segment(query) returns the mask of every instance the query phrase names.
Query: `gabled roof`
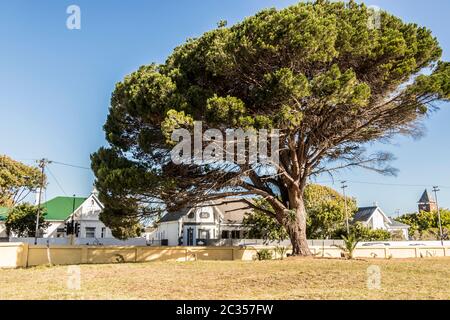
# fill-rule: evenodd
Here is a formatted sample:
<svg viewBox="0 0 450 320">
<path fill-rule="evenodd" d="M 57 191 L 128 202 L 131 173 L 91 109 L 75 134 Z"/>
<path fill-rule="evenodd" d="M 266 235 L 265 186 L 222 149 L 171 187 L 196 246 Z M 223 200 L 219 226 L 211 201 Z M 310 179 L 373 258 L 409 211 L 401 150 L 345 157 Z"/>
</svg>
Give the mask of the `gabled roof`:
<svg viewBox="0 0 450 320">
<path fill-rule="evenodd" d="M 71 214 L 77 209 L 85 202 L 87 198 L 81 197 L 56 197 L 42 204 L 42 206 L 45 210 L 46 214 L 45 216 L 45 220 L 50 221 L 63 221 L 70 217 Z M 73 202 L 75 198 L 75 203 Z"/>
<path fill-rule="evenodd" d="M 218 210 L 222 213 L 223 217 L 223 223 L 228 224 L 242 224 L 246 214 L 252 211 L 249 207 L 247 203 L 238 198 L 230 199 L 220 199 L 214 201 Z M 231 201 L 233 202 L 227 202 L 227 200 Z"/>
<path fill-rule="evenodd" d="M 371 206 L 373 207 L 363 207 L 359 208 L 355 215 L 353 219 L 353 222 L 367 222 L 373 214 L 377 209 L 379 207 L 375 206 Z"/>
<path fill-rule="evenodd" d="M 419 203 L 433 203 L 435 202 L 432 197 L 429 193 L 427 189 L 426 188 L 420 199 L 418 202 Z"/>
<path fill-rule="evenodd" d="M 389 225 L 389 227 L 398 228 L 410 228 L 410 226 L 406 224 L 396 221 L 392 219 L 391 218 L 391 222 L 387 225 Z"/>
<path fill-rule="evenodd" d="M 182 209 L 182 210 L 175 212 L 170 212 L 164 215 L 158 222 L 159 223 L 164 222 L 168 222 L 177 221 L 187 214 L 189 210 L 190 209 Z"/>
<path fill-rule="evenodd" d="M 52 199 L 42 204 L 42 208 L 45 212 L 45 220 L 50 221 L 62 221 L 67 220 L 74 211 L 75 207 L 75 211 L 88 199 L 84 197 L 64 197 L 60 196 Z M 8 213 L 9 208 L 4 207 L 0 207 L 0 221 L 6 220 Z"/>
<path fill-rule="evenodd" d="M 223 223 L 228 224 L 241 224 L 244 218 L 246 213 L 250 211 L 248 208 L 248 204 L 238 198 L 229 198 L 225 199 L 219 199 L 204 203 L 203 206 L 208 203 L 213 207 L 215 207 L 222 215 L 223 219 Z M 172 212 L 168 213 L 161 218 L 157 223 L 178 221 L 188 214 L 191 209 L 196 207 L 194 206 L 190 206 L 176 212 Z M 232 202 L 226 202 L 226 200 L 230 201 Z"/>
</svg>

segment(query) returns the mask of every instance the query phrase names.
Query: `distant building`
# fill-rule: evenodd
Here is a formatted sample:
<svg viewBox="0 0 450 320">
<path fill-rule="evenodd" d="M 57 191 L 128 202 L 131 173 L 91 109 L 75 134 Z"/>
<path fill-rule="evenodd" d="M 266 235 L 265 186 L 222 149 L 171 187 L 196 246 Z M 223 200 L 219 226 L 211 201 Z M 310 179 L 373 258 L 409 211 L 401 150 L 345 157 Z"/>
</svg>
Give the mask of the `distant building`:
<svg viewBox="0 0 450 320">
<path fill-rule="evenodd" d="M 89 197 L 85 198 L 61 197 L 57 197 L 42 204 L 42 206 L 46 213 L 45 220 L 49 222 L 50 225 L 43 236 L 45 238 L 63 238 L 68 237 L 66 233 L 66 223 L 73 221 L 78 227 L 77 238 L 112 238 L 111 230 L 108 228 L 100 221 L 99 216 L 103 208 L 103 206 L 98 199 L 96 195 L 93 192 Z"/>
<path fill-rule="evenodd" d="M 151 234 L 150 241 L 157 241 L 164 245 L 174 246 L 181 245 L 193 246 L 210 244 L 213 241 L 217 242 L 228 239 L 244 239 L 247 229 L 243 224 L 243 220 L 247 212 L 252 212 L 248 208 L 248 204 L 241 200 L 237 199 L 231 200 L 234 202 L 228 202 L 222 199 L 212 201 L 208 201 L 202 204 L 192 206 L 173 213 L 168 213 L 159 220 L 157 228 Z"/>
<path fill-rule="evenodd" d="M 45 213 L 45 221 L 49 222 L 49 226 L 41 236 L 44 238 L 68 238 L 66 230 L 66 223 L 73 221 L 78 227 L 77 238 L 90 238 L 94 239 L 113 238 L 111 230 L 100 221 L 99 216 L 104 207 L 98 199 L 95 190 L 87 197 L 57 197 L 45 202 L 41 203 L 42 209 Z M 0 208 L 0 238 L 7 238 L 5 223 L 7 217 L 10 209 L 6 208 Z M 10 236 L 14 238 L 14 233 Z"/>
<path fill-rule="evenodd" d="M 371 207 L 365 207 L 359 208 L 353 219 L 352 223 L 360 222 L 367 227 L 374 230 L 381 229 L 393 233 L 397 232 L 401 232 L 405 240 L 409 238 L 408 231 L 410 226 L 396 221 L 390 218 L 377 206 L 373 206 Z"/>
<path fill-rule="evenodd" d="M 436 202 L 429 193 L 427 189 L 425 189 L 425 190 L 418 202 L 418 207 L 419 211 L 432 212 L 437 210 L 437 206 Z"/>
</svg>

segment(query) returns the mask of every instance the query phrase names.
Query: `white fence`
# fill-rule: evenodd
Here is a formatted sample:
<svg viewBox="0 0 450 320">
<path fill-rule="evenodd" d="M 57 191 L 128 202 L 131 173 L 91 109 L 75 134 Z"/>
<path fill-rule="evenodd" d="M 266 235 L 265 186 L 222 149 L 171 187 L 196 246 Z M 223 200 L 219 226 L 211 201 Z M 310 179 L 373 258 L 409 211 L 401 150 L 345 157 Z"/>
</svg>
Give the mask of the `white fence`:
<svg viewBox="0 0 450 320">
<path fill-rule="evenodd" d="M 122 246 L 146 246 L 148 241 L 144 238 L 133 238 L 125 240 L 120 240 L 113 238 L 75 238 L 73 245 L 92 245 L 107 246 L 111 245 Z M 37 238 L 37 245 L 70 245 L 70 238 Z M 8 242 L 19 242 L 31 244 L 34 244 L 35 238 L 10 238 Z"/>
<path fill-rule="evenodd" d="M 441 241 L 375 241 L 371 242 L 362 242 L 358 243 L 357 247 L 368 247 L 372 246 L 391 247 L 441 247 L 442 245 Z M 443 241 L 443 245 L 446 247 L 450 247 L 450 241 Z"/>
<path fill-rule="evenodd" d="M 125 246 L 161 246 L 161 241 L 149 241 L 144 238 L 132 238 L 124 241 L 113 238 L 75 238 L 73 245 L 93 245 L 106 246 L 110 245 Z M 209 246 L 249 246 L 282 246 L 289 247 L 291 244 L 289 240 L 281 241 L 272 241 L 268 242 L 261 239 L 210 239 L 206 245 Z M 441 241 L 375 241 L 373 242 L 362 242 L 358 243 L 357 247 L 365 248 L 376 247 L 438 247 L 442 246 Z M 308 240 L 309 247 L 330 247 L 343 245 L 343 240 Z M 38 238 L 38 245 L 70 245 L 70 238 Z M 34 238 L 10 238 L 8 242 L 18 242 L 34 244 Z M 444 246 L 450 247 L 450 241 L 444 241 Z"/>
</svg>

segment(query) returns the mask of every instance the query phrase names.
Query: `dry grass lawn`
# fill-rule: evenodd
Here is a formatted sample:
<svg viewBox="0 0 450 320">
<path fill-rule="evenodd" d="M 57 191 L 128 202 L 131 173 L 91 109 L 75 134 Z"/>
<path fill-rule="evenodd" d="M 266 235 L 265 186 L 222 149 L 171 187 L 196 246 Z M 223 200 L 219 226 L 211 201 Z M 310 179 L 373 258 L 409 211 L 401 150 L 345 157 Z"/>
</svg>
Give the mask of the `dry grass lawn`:
<svg viewBox="0 0 450 320">
<path fill-rule="evenodd" d="M 282 261 L 256 261 L 252 262 L 234 261 L 160 262 L 136 264 L 81 265 L 81 290 L 71 290 L 67 288 L 68 266 L 44 267 L 13 270 L 0 270 L 0 299 L 403 299 L 450 299 L 450 258 L 440 258 L 409 260 L 359 260 L 353 261 L 322 259 L 304 259 L 293 258 Z M 369 290 L 367 286 L 367 268 L 372 265 L 380 266 L 381 272 L 381 288 Z"/>
</svg>

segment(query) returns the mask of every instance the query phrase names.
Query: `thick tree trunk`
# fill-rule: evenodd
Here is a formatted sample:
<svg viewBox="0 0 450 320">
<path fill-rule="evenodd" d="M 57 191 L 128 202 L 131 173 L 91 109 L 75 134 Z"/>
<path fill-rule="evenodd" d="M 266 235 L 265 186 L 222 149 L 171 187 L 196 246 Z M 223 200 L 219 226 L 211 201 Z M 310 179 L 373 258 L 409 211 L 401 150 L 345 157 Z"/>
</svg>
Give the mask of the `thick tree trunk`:
<svg viewBox="0 0 450 320">
<path fill-rule="evenodd" d="M 303 198 L 300 194 L 299 190 L 295 190 L 294 192 L 290 193 L 290 211 L 286 210 L 281 216 L 282 217 L 279 222 L 284 226 L 290 238 L 293 250 L 292 254 L 295 256 L 311 256 L 312 254 L 309 248 L 307 240 L 306 229 L 306 210 L 304 204 Z"/>
<path fill-rule="evenodd" d="M 309 248 L 307 240 L 306 229 L 306 211 L 302 200 L 295 209 L 291 209 L 295 211 L 295 215 L 294 219 L 288 219 L 285 227 L 289 235 L 293 249 L 293 255 L 302 256 L 311 256 L 312 254 Z"/>
</svg>

